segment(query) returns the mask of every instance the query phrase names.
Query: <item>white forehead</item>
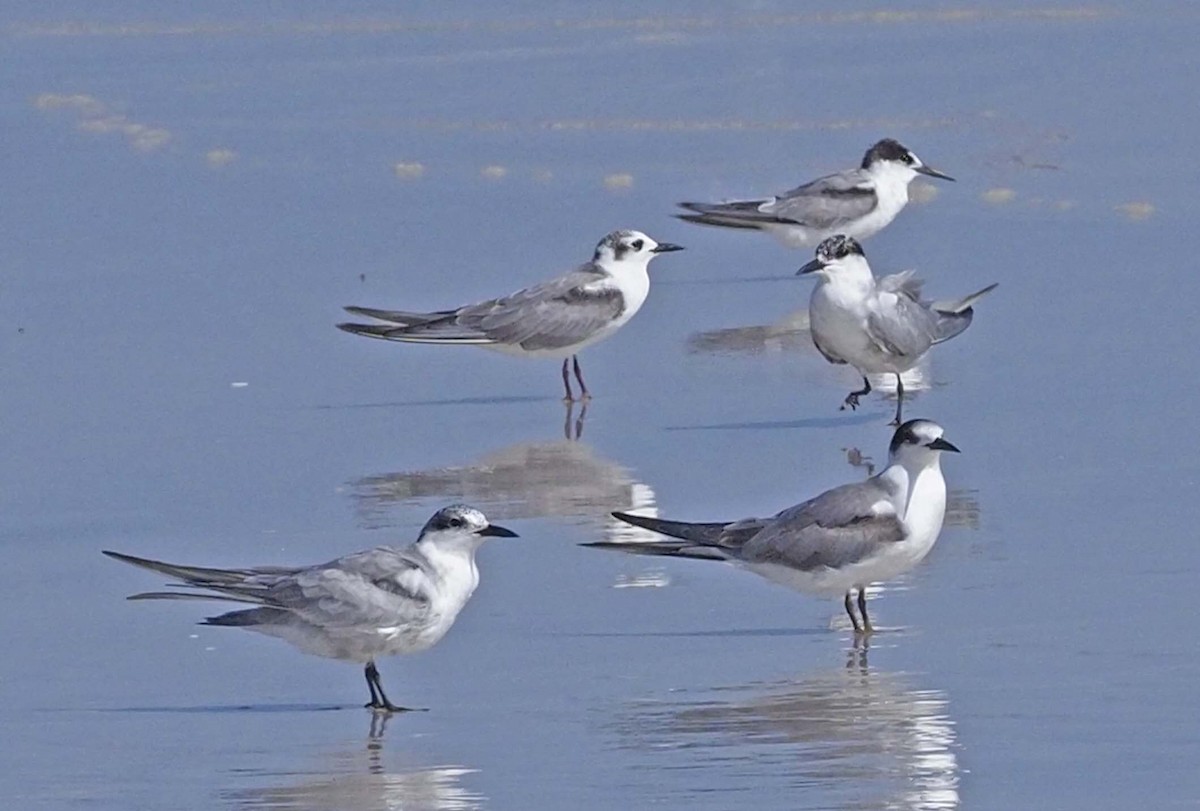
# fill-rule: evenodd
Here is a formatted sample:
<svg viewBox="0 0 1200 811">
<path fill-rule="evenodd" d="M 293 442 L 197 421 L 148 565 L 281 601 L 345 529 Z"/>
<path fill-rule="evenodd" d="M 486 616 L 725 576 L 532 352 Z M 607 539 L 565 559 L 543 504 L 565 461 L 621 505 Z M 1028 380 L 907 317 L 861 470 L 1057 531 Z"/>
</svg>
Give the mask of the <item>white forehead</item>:
<svg viewBox="0 0 1200 811">
<path fill-rule="evenodd" d="M 486 516 L 479 510 L 474 508 L 467 508 L 461 511 L 461 516 L 467 521 L 473 524 L 483 525 L 488 523 Z"/>
<path fill-rule="evenodd" d="M 940 425 L 932 421 L 924 420 L 916 422 L 911 428 L 913 434 L 923 445 L 942 437 L 944 430 Z"/>
<path fill-rule="evenodd" d="M 461 519 L 465 522 L 474 525 L 485 525 L 488 523 L 484 514 L 479 509 L 464 505 L 454 505 L 447 508 L 442 512 L 448 517 L 457 517 Z"/>
</svg>

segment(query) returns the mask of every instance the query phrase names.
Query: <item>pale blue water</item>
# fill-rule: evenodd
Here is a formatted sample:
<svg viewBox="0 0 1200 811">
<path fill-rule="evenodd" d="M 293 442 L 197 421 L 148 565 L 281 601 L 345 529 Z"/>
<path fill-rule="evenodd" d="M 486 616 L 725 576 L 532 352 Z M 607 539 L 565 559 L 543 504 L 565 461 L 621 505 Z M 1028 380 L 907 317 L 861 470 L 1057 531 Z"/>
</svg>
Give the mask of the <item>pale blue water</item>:
<svg viewBox="0 0 1200 811">
<path fill-rule="evenodd" d="M 374 5 L 336 13 L 319 4 L 166 10 L 155 4 L 7 4 L 0 14 L 4 147 L 0 152 L 0 542 L 7 564 L 0 624 L 1 795 L 12 808 L 1057 808 L 1196 807 L 1198 651 L 1189 633 L 1197 555 L 1196 278 L 1188 239 L 1196 177 L 1194 84 L 1198 15 L 1192 4 L 655 4 Z M 929 560 L 871 604 L 884 633 L 856 652 L 834 602 L 804 597 L 714 564 L 636 560 L 577 547 L 616 532 L 606 512 L 638 505 L 698 521 L 769 512 L 867 472 L 847 466 L 847 447 L 884 459 L 891 403 L 877 396 L 855 415 L 836 411 L 855 377 L 827 365 L 786 327 L 810 288 L 791 274 L 811 256 L 753 235 L 694 228 L 670 218 L 674 201 L 770 193 L 851 163 L 886 134 L 958 178 L 865 245 L 877 271 L 916 267 L 936 297 L 1000 282 L 965 335 L 934 351 L 927 389 L 907 411 L 939 420 L 964 453 L 945 464 L 954 496 L 951 520 Z M 465 498 L 523 535 L 482 550 L 482 585 L 448 637 L 429 654 L 379 663 L 393 699 L 431 709 L 372 727 L 358 667 L 306 657 L 273 640 L 194 625 L 210 605 L 124 603 L 156 579 L 100 557 L 102 547 L 200 564 L 302 563 L 412 537 L 434 508 Z M 367 342 L 333 330 L 344 304 L 438 308 L 509 291 L 586 260 L 597 239 L 615 227 L 635 227 L 690 249 L 655 261 L 649 303 L 619 335 L 582 355 L 594 399 L 577 443 L 564 440 L 557 365 L 483 353 Z"/>
</svg>

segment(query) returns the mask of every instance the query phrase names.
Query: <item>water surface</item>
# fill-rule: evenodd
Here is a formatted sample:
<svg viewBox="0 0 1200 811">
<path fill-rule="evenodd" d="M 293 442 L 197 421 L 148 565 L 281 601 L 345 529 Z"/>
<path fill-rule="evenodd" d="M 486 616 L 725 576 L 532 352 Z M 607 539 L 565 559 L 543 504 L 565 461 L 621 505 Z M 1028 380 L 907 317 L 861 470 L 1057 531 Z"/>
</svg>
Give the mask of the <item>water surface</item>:
<svg viewBox="0 0 1200 811">
<path fill-rule="evenodd" d="M 1200 25 L 1191 3 L 749 4 L 360 4 L 350 13 L 304 3 L 268 9 L 221 2 L 196 10 L 13 2 L 2 13 L 5 206 L 0 207 L 0 539 L 9 571 L 0 628 L 9 650 L 0 669 L 0 795 L 16 808 L 995 808 L 1194 807 L 1200 788 L 1194 692 L 1200 657 L 1188 634 L 1190 585 L 1197 567 L 1196 278 L 1185 250 L 1196 175 L 1193 58 Z M 853 415 L 836 409 L 856 380 L 810 351 L 802 333 L 809 285 L 792 274 L 811 257 L 754 235 L 699 229 L 670 218 L 674 201 L 770 193 L 853 162 L 881 136 L 896 136 L 960 181 L 933 185 L 866 249 L 879 272 L 916 268 L 933 297 L 957 296 L 998 280 L 968 333 L 933 352 L 909 414 L 936 418 L 965 453 L 946 462 L 953 507 L 940 543 L 918 571 L 877 591 L 871 610 L 886 632 L 857 649 L 835 602 L 803 597 L 716 564 L 646 561 L 577 547 L 624 532 L 606 513 L 636 507 L 703 521 L 772 512 L 884 462 L 892 403 L 879 394 Z M 202 564 L 302 563 L 412 537 L 435 508 L 465 498 L 523 535 L 481 551 L 482 585 L 448 637 L 429 654 L 379 663 L 392 697 L 430 710 L 373 723 L 358 667 L 306 657 L 273 640 L 196 625 L 207 605 L 124 603 L 154 578 L 101 558 L 102 548 Z M 601 235 L 631 226 L 689 249 L 656 261 L 648 304 L 621 333 L 582 356 L 595 398 L 582 418 L 561 405 L 556 363 L 360 340 L 334 330 L 344 304 L 439 308 L 506 292 L 585 260 Z"/>
</svg>

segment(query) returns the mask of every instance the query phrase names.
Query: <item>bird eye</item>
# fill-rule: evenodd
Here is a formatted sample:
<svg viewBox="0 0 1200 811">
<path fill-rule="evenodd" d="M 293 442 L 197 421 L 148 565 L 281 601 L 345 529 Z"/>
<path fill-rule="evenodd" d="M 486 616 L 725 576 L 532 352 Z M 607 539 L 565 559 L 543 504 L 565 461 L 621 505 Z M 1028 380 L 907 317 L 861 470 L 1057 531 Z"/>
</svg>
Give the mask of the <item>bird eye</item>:
<svg viewBox="0 0 1200 811">
<path fill-rule="evenodd" d="M 644 240 L 639 238 L 631 243 L 631 247 L 636 251 L 641 251 L 645 245 Z"/>
<path fill-rule="evenodd" d="M 458 528 L 463 526 L 463 519 L 456 517 L 450 519 L 448 523 L 450 527 Z"/>
<path fill-rule="evenodd" d="M 912 164 L 914 161 L 914 156 L 910 153 L 905 153 L 902 158 L 902 161 L 907 164 Z"/>
</svg>

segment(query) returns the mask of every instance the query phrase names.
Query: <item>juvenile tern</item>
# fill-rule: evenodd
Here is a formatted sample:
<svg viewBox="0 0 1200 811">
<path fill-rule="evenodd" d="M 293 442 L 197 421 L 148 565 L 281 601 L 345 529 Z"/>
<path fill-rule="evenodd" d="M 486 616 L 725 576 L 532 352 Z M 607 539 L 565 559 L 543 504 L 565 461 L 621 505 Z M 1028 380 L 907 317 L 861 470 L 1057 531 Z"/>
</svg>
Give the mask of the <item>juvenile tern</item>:
<svg viewBox="0 0 1200 811">
<path fill-rule="evenodd" d="M 856 633 L 870 633 L 874 630 L 867 613 L 865 590 L 870 583 L 889 580 L 915 567 L 930 552 L 942 528 L 946 503 L 946 487 L 940 466 L 941 452 L 959 452 L 943 435 L 943 427 L 929 420 L 916 419 L 899 426 L 890 442 L 888 467 L 867 480 L 836 487 L 768 518 L 753 518 L 730 522 L 692 523 L 614 512 L 616 519 L 681 540 L 648 542 L 598 542 L 583 545 L 646 555 L 726 561 L 797 591 L 821 595 L 844 595 L 843 604 Z M 860 620 L 855 614 L 852 593 L 856 590 Z"/>
<path fill-rule="evenodd" d="M 342 557 L 323 564 L 297 568 L 272 566 L 236 569 L 204 568 L 172 564 L 104 550 L 106 556 L 180 580 L 170 586 L 202 590 L 151 592 L 130 595 L 129 600 L 172 599 L 202 599 L 235 602 L 255 606 L 206 618 L 204 625 L 239 627 L 285 640 L 308 654 L 362 663 L 371 696 L 367 707 L 380 712 L 403 711 L 386 697 L 375 662 L 378 657 L 422 651 L 436 644 L 447 632 L 479 583 L 474 553 L 488 537 L 516 537 L 512 531 L 489 523 L 482 512 L 462 504 L 439 509 L 426 523 L 416 542 L 403 549 L 383 546 Z"/>
<path fill-rule="evenodd" d="M 908 184 L 919 174 L 953 181 L 952 177 L 927 165 L 911 151 L 897 141 L 889 138 L 877 142 L 865 153 L 860 167 L 822 177 L 774 197 L 719 203 L 682 202 L 677 205 L 695 213 L 675 215 L 680 219 L 704 225 L 766 231 L 789 247 L 811 246 L 834 234 L 841 233 L 860 239 L 868 238 L 887 226 L 908 203 Z"/>
<path fill-rule="evenodd" d="M 932 346 L 961 334 L 972 322 L 974 303 L 998 285 L 994 283 L 957 301 L 930 303 L 919 300 L 922 282 L 914 278 L 912 270 L 876 279 L 856 239 L 838 234 L 823 241 L 816 250 L 816 258 L 798 270 L 798 274 L 814 273 L 819 279 L 809 301 L 810 330 L 815 347 L 830 363 L 853 365 L 863 376 L 863 388 L 847 395 L 841 408 L 857 409 L 860 399 L 872 390 L 867 374 L 893 373 L 897 380 L 897 403 L 894 426 L 901 422 L 904 391 L 901 374 L 914 366 Z"/>
<path fill-rule="evenodd" d="M 649 293 L 648 263 L 657 255 L 683 249 L 679 245 L 657 242 L 640 231 L 618 230 L 601 239 L 591 260 L 563 276 L 518 291 L 510 295 L 435 313 L 392 311 L 350 306 L 345 308 L 348 312 L 386 322 L 378 325 L 346 323 L 336 325 L 344 331 L 373 338 L 414 343 L 474 345 L 518 356 L 563 358 L 562 373 L 566 401 L 573 401 L 568 365 L 572 364 L 581 391 L 579 400 L 590 399 L 577 356 L 578 351 L 613 334 L 637 313 Z"/>
</svg>

